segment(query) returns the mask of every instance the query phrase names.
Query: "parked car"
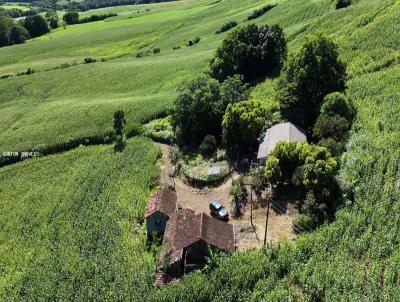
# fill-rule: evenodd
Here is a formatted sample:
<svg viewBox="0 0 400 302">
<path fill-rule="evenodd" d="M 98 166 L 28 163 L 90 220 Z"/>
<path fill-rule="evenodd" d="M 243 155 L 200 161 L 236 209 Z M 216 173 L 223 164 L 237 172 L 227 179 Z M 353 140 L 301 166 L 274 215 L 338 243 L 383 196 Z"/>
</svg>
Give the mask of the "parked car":
<svg viewBox="0 0 400 302">
<path fill-rule="evenodd" d="M 229 220 L 229 214 L 228 212 L 220 202 L 216 201 L 212 201 L 209 206 L 211 216 L 223 221 L 225 221 Z"/>
</svg>

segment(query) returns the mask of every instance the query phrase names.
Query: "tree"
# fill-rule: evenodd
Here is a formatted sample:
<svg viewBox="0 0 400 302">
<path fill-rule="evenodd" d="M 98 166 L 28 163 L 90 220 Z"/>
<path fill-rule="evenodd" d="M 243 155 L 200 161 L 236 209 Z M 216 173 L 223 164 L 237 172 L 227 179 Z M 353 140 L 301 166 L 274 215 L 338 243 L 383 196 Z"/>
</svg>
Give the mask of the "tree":
<svg viewBox="0 0 400 302">
<path fill-rule="evenodd" d="M 233 211 L 233 216 L 236 217 L 240 216 L 243 205 L 247 202 L 248 193 L 246 188 L 244 184 L 244 178 L 241 174 L 237 179 L 233 180 L 231 189 L 229 194 L 233 197 L 232 201 Z"/>
<path fill-rule="evenodd" d="M 114 149 L 117 151 L 122 151 L 125 146 L 125 144 L 123 140 L 123 132 L 124 124 L 126 124 L 126 122 L 123 110 L 118 110 L 114 113 L 113 122 L 113 127 L 115 135 L 115 142 Z"/>
<path fill-rule="evenodd" d="M 34 38 L 45 34 L 49 32 L 50 32 L 47 22 L 41 15 L 35 15 L 33 16 L 29 16 L 25 19 L 23 24 L 26 29 L 28 30 L 30 37 Z"/>
<path fill-rule="evenodd" d="M 229 78 L 221 84 L 217 81 L 209 77 L 201 75 L 189 81 L 185 81 L 177 88 L 178 95 L 175 101 L 175 109 L 172 118 L 172 123 L 179 145 L 198 146 L 206 135 L 214 135 L 217 141 L 220 139 L 222 131 L 221 124 L 226 108 L 229 104 L 244 100 L 249 96 L 248 85 L 242 83 L 242 77 L 238 75 Z"/>
<path fill-rule="evenodd" d="M 126 124 L 126 122 L 123 110 L 118 110 L 114 113 L 113 126 L 114 132 L 116 136 L 122 136 L 124 124 Z"/>
<path fill-rule="evenodd" d="M 237 74 L 241 74 L 247 82 L 253 81 L 269 75 L 273 75 L 276 70 L 280 69 L 286 56 L 287 49 L 286 42 L 283 31 L 279 26 L 273 26 L 263 25 L 259 27 L 253 23 L 247 26 L 231 32 L 223 42 L 221 47 L 217 50 L 216 55 L 209 63 L 210 73 L 212 77 L 222 82 L 230 76 Z"/>
<path fill-rule="evenodd" d="M 336 0 L 335 4 L 335 8 L 338 9 L 344 8 L 350 5 L 351 5 L 352 1 L 353 0 Z"/>
<path fill-rule="evenodd" d="M 182 156 L 181 152 L 178 146 L 172 146 L 169 148 L 169 152 L 168 156 L 171 163 L 174 167 L 174 172 L 173 174 L 175 177 L 177 168 L 176 167 L 180 160 Z"/>
<path fill-rule="evenodd" d="M 226 109 L 229 104 L 236 103 L 240 101 L 248 100 L 250 93 L 249 86 L 246 82 L 245 84 L 243 76 L 237 74 L 231 77 L 228 77 L 220 86 L 220 95 L 219 112 L 222 117 Z"/>
<path fill-rule="evenodd" d="M 175 108 L 172 117 L 172 124 L 175 131 L 178 143 L 182 145 L 198 146 L 203 138 L 208 134 L 213 135 L 218 135 L 221 131 L 220 120 L 218 112 L 220 96 L 219 82 L 204 76 L 200 76 L 192 80 L 185 81 L 179 86 L 177 91 L 178 95 L 175 101 Z"/>
<path fill-rule="evenodd" d="M 309 131 L 313 125 L 319 113 L 322 102 L 325 96 L 330 93 L 336 91 L 343 91 L 345 87 L 346 74 L 344 64 L 339 60 L 338 56 L 337 45 L 321 34 L 317 36 L 308 38 L 297 54 L 291 56 L 284 66 L 283 73 L 278 84 L 278 99 L 280 103 L 281 111 L 284 118 Z"/>
<path fill-rule="evenodd" d="M 201 153 L 203 156 L 208 158 L 213 156 L 217 150 L 217 145 L 215 137 L 211 135 L 206 135 L 206 136 L 203 141 L 199 148 Z"/>
<path fill-rule="evenodd" d="M 16 25 L 12 27 L 10 33 L 10 44 L 19 44 L 24 43 L 28 38 L 29 40 L 29 33 L 23 26 L 19 25 Z"/>
<path fill-rule="evenodd" d="M 229 104 L 225 112 L 222 123 L 223 133 L 223 141 L 228 150 L 233 151 L 236 147 L 240 150 L 247 150 L 257 144 L 257 140 L 265 124 L 267 114 L 266 110 L 260 102 L 256 101 L 243 101 L 233 104 Z"/>
<path fill-rule="evenodd" d="M 59 19 L 57 12 L 54 10 L 48 10 L 45 15 L 45 17 L 48 22 L 51 29 L 55 29 L 58 28 L 59 24 L 58 25 Z"/>
<path fill-rule="evenodd" d="M 64 22 L 68 25 L 76 24 L 79 23 L 79 13 L 76 11 L 68 11 L 70 12 L 65 13 L 63 17 Z"/>
<path fill-rule="evenodd" d="M 297 175 L 296 179 L 301 179 L 302 183 L 300 185 L 307 189 L 325 188 L 330 186 L 334 176 L 337 171 L 337 163 L 335 159 L 325 147 L 314 145 L 310 145 L 306 143 L 288 142 L 280 142 L 270 154 L 265 167 L 265 175 L 268 181 L 273 184 L 292 182 L 295 171 L 303 175 Z M 293 184 L 297 185 L 297 182 Z"/>
<path fill-rule="evenodd" d="M 11 18 L 5 15 L 0 14 L 0 47 L 9 45 L 10 41 L 10 32 L 13 25 L 13 22 Z"/>
<path fill-rule="evenodd" d="M 259 200 L 261 199 L 263 191 L 265 190 L 267 184 L 265 175 L 263 169 L 259 168 L 256 168 L 251 170 L 251 189 L 252 189 Z"/>
</svg>

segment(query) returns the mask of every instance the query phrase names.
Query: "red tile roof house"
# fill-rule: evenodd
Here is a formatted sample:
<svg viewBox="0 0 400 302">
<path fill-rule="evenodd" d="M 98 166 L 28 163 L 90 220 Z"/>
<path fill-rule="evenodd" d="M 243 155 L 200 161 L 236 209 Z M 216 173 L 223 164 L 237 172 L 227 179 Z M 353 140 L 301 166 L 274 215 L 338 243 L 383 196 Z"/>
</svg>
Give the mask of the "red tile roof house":
<svg viewBox="0 0 400 302">
<path fill-rule="evenodd" d="M 174 213 L 170 218 L 167 224 L 163 240 L 163 245 L 157 270 L 157 276 L 156 283 L 160 284 L 168 282 L 167 277 L 172 278 L 176 278 L 180 276 L 204 265 L 210 248 L 229 253 L 235 251 L 235 243 L 233 226 L 212 217 L 204 213 L 197 214 L 193 211 L 188 209 L 183 209 Z"/>
<path fill-rule="evenodd" d="M 162 187 L 153 193 L 148 202 L 147 206 L 145 210 L 145 216 L 147 228 L 147 234 L 150 239 L 154 235 L 160 237 L 164 235 L 166 224 L 171 215 L 176 211 L 176 205 L 177 197 L 176 192 L 164 187 Z"/>
</svg>

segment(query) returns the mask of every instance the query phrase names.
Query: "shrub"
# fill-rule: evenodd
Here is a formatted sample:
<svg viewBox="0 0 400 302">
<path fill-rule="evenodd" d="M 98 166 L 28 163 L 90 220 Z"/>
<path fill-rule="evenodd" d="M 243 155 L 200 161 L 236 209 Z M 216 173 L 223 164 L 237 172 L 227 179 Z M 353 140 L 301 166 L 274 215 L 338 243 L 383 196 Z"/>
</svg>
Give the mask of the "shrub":
<svg viewBox="0 0 400 302">
<path fill-rule="evenodd" d="M 79 23 L 79 13 L 76 11 L 70 11 L 66 13 L 65 13 L 63 17 L 64 22 L 68 25 L 77 24 Z"/>
<path fill-rule="evenodd" d="M 142 125 L 138 123 L 133 123 L 126 126 L 126 137 L 129 138 L 140 135 L 142 134 L 144 130 Z"/>
<path fill-rule="evenodd" d="M 345 142 L 343 141 L 338 141 L 332 138 L 324 138 L 319 141 L 318 144 L 319 145 L 326 148 L 330 151 L 332 155 L 336 157 L 343 153 L 345 150 Z"/>
<path fill-rule="evenodd" d="M 355 116 L 356 112 L 351 100 L 346 96 L 341 93 L 335 92 L 326 96 L 323 101 L 320 112 L 321 115 L 330 115 L 328 116 L 338 115 L 344 117 L 350 123 L 352 122 Z"/>
<path fill-rule="evenodd" d="M 145 57 L 150 55 L 152 51 L 148 49 L 144 49 L 146 50 L 141 50 L 137 52 L 136 51 L 135 57 L 138 58 Z"/>
<path fill-rule="evenodd" d="M 311 215 L 303 214 L 296 214 L 293 220 L 293 231 L 297 234 L 312 231 L 317 226 L 317 222 L 315 217 Z"/>
<path fill-rule="evenodd" d="M 237 26 L 239 24 L 235 21 L 232 21 L 228 22 L 222 25 L 216 32 L 216 34 L 219 34 L 227 31 Z"/>
<path fill-rule="evenodd" d="M 188 41 L 187 47 L 188 45 L 189 47 L 194 45 L 200 42 L 200 38 L 198 37 L 196 37 Z"/>
<path fill-rule="evenodd" d="M 314 138 L 320 139 L 327 138 L 333 138 L 339 141 L 345 139 L 345 136 L 351 125 L 345 118 L 341 116 L 336 114 L 332 116 L 325 114 L 321 114 L 318 118 L 313 128 L 313 134 Z"/>
<path fill-rule="evenodd" d="M 255 19 L 261 16 L 276 6 L 278 5 L 276 4 L 269 4 L 265 6 L 264 6 L 261 8 L 254 10 L 247 18 L 248 21 Z"/>
<path fill-rule="evenodd" d="M 173 50 L 175 50 L 181 49 L 181 46 L 177 45 L 179 46 L 175 46 L 174 45 Z"/>
<path fill-rule="evenodd" d="M 217 145 L 215 137 L 211 135 L 206 135 L 206 136 L 203 141 L 199 148 L 202 155 L 207 158 L 213 156 L 217 150 Z"/>
<path fill-rule="evenodd" d="M 161 52 L 161 49 L 159 48 L 154 48 L 153 50 L 153 54 L 157 54 Z"/>
<path fill-rule="evenodd" d="M 174 136 L 173 129 L 171 125 L 170 116 L 165 118 L 158 119 L 151 121 L 143 126 L 144 130 L 143 134 L 148 137 L 149 137 L 155 141 L 163 143 L 170 144 L 174 141 Z"/>
<path fill-rule="evenodd" d="M 269 75 L 273 75 L 276 70 L 280 68 L 286 56 L 286 43 L 283 31 L 279 26 L 273 26 L 263 25 L 259 27 L 253 24 L 247 26 L 230 32 L 227 37 L 223 42 L 221 47 L 217 49 L 216 56 L 211 60 L 209 65 L 210 71 L 210 75 L 214 78 L 222 82 L 229 77 L 239 73 L 244 77 L 245 81 L 250 82 Z"/>
<path fill-rule="evenodd" d="M 84 60 L 85 64 L 94 63 L 96 62 L 96 59 L 91 57 L 86 57 Z"/>
<path fill-rule="evenodd" d="M 322 102 L 325 96 L 331 92 L 344 90 L 346 76 L 345 67 L 338 57 L 337 45 L 324 36 L 320 35 L 314 37 L 309 37 L 298 53 L 291 57 L 286 63 L 278 85 L 278 99 L 280 103 L 282 115 L 284 118 L 309 131 L 314 123 L 319 113 Z"/>
<path fill-rule="evenodd" d="M 344 8 L 350 5 L 351 5 L 352 1 L 353 0 L 335 0 L 335 8 L 338 9 Z"/>
</svg>

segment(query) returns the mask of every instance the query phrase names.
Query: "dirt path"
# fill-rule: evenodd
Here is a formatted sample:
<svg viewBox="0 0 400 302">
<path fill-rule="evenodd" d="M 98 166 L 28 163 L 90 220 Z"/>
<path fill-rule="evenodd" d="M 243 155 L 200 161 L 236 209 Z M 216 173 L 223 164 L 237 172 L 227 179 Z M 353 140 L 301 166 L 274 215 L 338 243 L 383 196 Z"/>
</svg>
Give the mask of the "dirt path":
<svg viewBox="0 0 400 302">
<path fill-rule="evenodd" d="M 198 213 L 203 212 L 209 214 L 209 202 L 216 200 L 223 204 L 229 211 L 230 207 L 230 198 L 229 194 L 232 183 L 232 179 L 228 178 L 223 184 L 216 188 L 212 188 L 196 189 L 176 178 L 175 181 L 175 189 L 177 193 L 178 205 L 183 208 L 188 208 L 193 210 Z M 238 219 L 230 219 L 230 222 L 234 227 L 237 246 L 239 250 L 260 248 L 263 244 L 265 225 L 265 217 L 266 211 L 262 208 L 255 209 L 253 212 L 253 224 L 255 228 L 254 230 L 250 223 L 250 202 L 246 208 L 242 216 Z M 292 232 L 292 215 L 278 215 L 272 210 L 270 210 L 267 241 L 274 241 L 290 240 L 295 237 Z M 161 148 L 162 152 L 161 171 L 161 181 L 174 186 L 174 179 L 171 177 L 173 168 L 168 159 L 169 146 L 164 144 L 156 143 L 157 146 Z"/>
</svg>

